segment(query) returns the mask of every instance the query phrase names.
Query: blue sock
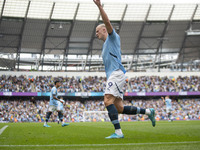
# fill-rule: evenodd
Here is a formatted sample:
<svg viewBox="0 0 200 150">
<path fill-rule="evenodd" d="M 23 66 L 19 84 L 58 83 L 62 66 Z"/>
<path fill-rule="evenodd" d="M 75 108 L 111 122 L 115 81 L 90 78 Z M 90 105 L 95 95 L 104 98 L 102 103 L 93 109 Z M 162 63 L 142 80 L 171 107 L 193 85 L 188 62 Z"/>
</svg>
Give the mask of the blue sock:
<svg viewBox="0 0 200 150">
<path fill-rule="evenodd" d="M 46 115 L 46 120 L 44 121 L 48 122 L 49 119 L 52 113 L 53 112 L 47 112 Z"/>
<path fill-rule="evenodd" d="M 123 114 L 145 114 L 146 109 L 145 111 L 145 109 L 133 106 L 124 106 Z"/>
<path fill-rule="evenodd" d="M 58 115 L 61 122 L 63 121 L 63 113 L 60 111 L 58 111 Z"/>
<path fill-rule="evenodd" d="M 114 104 L 112 104 L 106 107 L 107 108 L 109 117 L 111 121 L 115 128 L 116 129 L 121 129 L 120 124 L 118 120 L 118 112 Z"/>
</svg>

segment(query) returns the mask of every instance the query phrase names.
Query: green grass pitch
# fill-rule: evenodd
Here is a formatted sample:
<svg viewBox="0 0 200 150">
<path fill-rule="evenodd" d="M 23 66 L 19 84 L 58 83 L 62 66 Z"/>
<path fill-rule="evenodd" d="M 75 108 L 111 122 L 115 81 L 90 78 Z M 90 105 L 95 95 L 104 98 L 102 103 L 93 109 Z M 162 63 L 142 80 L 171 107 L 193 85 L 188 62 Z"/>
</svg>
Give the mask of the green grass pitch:
<svg viewBox="0 0 200 150">
<path fill-rule="evenodd" d="M 50 126 L 51 124 L 51 128 L 44 128 L 42 123 L 0 123 L 0 129 L 6 125 L 9 125 L 3 132 L 0 136 L 0 150 L 7 149 L 21 150 L 24 149 L 54 149 L 58 150 L 63 149 L 68 149 L 72 150 L 76 149 L 89 150 L 99 149 L 101 150 L 106 149 L 112 150 L 116 149 L 133 150 L 200 150 L 200 121 L 176 121 L 172 122 L 162 121 L 157 122 L 156 127 L 152 127 L 150 121 L 146 122 L 121 122 L 121 126 L 125 137 L 124 139 L 103 139 L 107 136 L 114 132 L 113 125 L 109 122 L 101 122 L 71 123 L 70 126 L 65 127 L 61 127 L 61 124 L 53 123 L 49 123 Z"/>
</svg>

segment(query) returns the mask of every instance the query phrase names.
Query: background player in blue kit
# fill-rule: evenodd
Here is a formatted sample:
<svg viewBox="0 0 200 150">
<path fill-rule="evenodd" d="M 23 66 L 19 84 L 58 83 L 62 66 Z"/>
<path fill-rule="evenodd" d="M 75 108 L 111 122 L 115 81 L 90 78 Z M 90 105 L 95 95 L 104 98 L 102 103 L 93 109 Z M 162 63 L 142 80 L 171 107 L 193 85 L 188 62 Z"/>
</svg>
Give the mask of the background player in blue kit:
<svg viewBox="0 0 200 150">
<path fill-rule="evenodd" d="M 169 121 L 173 121 L 172 116 L 172 112 L 171 114 L 172 108 L 172 101 L 169 97 L 169 96 L 164 97 L 166 98 L 162 97 L 161 97 L 163 101 L 166 105 L 166 112 L 168 115 L 168 119 Z"/>
<path fill-rule="evenodd" d="M 46 118 L 45 122 L 43 126 L 46 127 L 50 127 L 47 123 L 53 111 L 57 111 L 58 113 L 59 118 L 62 123 L 62 125 L 63 127 L 69 125 L 69 124 L 64 122 L 63 116 L 63 112 L 61 108 L 63 107 L 63 105 L 64 101 L 59 99 L 58 98 L 58 93 L 57 89 L 59 88 L 61 84 L 60 81 L 55 81 L 55 85 L 52 89 L 50 95 L 50 100 L 49 104 L 48 111 L 46 114 Z M 62 104 L 62 105 L 60 104 L 61 102 Z"/>
<path fill-rule="evenodd" d="M 107 78 L 107 80 L 104 98 L 104 103 L 108 111 L 108 114 L 111 121 L 115 128 L 115 133 L 110 136 L 106 137 L 106 139 L 120 138 L 124 138 L 118 119 L 118 113 L 134 115 L 132 114 L 144 114 L 148 115 L 150 120 L 152 121 L 152 125 L 155 126 L 155 111 L 153 108 L 147 109 L 131 106 L 123 106 L 123 94 L 122 89 L 125 83 L 125 78 L 126 80 L 125 74 L 126 72 L 121 62 L 121 53 L 120 38 L 118 34 L 116 33 L 111 24 L 109 19 L 102 6 L 100 0 L 93 0 L 99 9 L 101 16 L 103 20 L 104 24 L 101 24 L 96 27 L 96 35 L 99 39 L 104 41 L 103 48 L 102 52 L 103 62 L 105 66 L 105 70 Z"/>
</svg>

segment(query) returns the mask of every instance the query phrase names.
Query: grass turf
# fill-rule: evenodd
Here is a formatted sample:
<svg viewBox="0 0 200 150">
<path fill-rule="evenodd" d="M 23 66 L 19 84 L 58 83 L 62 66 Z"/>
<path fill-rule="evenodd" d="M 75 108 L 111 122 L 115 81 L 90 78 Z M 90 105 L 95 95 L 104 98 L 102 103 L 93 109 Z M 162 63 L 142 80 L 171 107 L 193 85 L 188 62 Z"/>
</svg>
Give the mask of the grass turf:
<svg viewBox="0 0 200 150">
<path fill-rule="evenodd" d="M 0 136 L 0 149 L 16 149 L 14 150 L 23 149 L 71 149 L 81 149 L 85 150 L 102 149 L 100 150 L 107 149 L 111 150 L 118 149 L 123 149 L 130 150 L 134 149 L 141 150 L 172 150 L 170 149 L 179 150 L 200 150 L 200 121 L 176 121 L 172 122 L 162 121 L 158 121 L 156 127 L 151 127 L 151 122 L 121 122 L 121 126 L 125 137 L 124 139 L 103 139 L 107 136 L 114 132 L 113 125 L 109 122 L 101 122 L 71 123 L 70 126 L 62 127 L 61 128 L 61 124 L 53 123 L 48 123 L 52 128 L 44 128 L 42 123 L 7 123 L 9 124 L 1 123 L 0 128 L 6 125 L 9 125 L 5 130 Z M 36 145 L 46 145 L 44 146 L 34 146 Z M 111 144 L 109 145 L 100 145 L 102 144 Z M 20 145 L 29 145 L 27 146 L 18 146 Z M 193 143 L 192 141 L 198 141 Z M 181 142 L 187 142 L 185 143 L 179 143 Z M 6 145 L 12 145 L 10 146 L 4 146 Z"/>
</svg>

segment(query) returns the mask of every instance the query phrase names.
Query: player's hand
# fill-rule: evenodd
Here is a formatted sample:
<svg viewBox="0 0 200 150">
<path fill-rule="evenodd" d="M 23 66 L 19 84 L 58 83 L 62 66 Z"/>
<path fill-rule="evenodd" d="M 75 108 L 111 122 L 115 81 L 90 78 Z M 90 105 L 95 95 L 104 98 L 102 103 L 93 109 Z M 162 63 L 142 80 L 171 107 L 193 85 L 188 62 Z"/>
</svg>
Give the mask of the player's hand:
<svg viewBox="0 0 200 150">
<path fill-rule="evenodd" d="M 164 99 L 164 97 L 160 97 L 163 99 Z"/>
<path fill-rule="evenodd" d="M 99 0 L 93 0 L 94 2 L 98 7 L 101 6 L 101 1 Z"/>
</svg>

